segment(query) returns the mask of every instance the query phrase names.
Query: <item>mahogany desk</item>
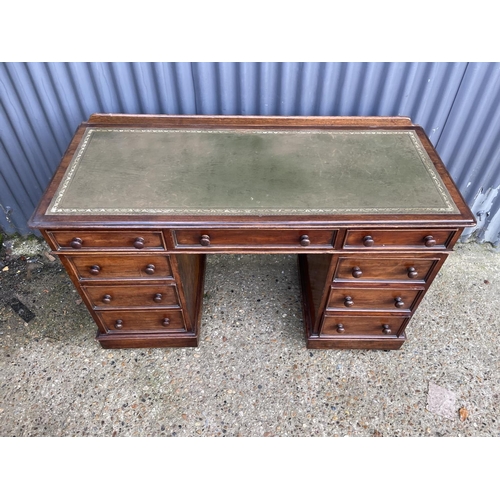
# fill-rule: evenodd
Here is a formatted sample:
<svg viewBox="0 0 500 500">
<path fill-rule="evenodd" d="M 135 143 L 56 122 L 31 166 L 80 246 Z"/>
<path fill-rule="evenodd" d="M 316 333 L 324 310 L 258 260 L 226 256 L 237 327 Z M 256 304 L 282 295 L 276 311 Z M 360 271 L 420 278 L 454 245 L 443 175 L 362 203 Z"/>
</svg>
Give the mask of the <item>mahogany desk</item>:
<svg viewBox="0 0 500 500">
<path fill-rule="evenodd" d="M 106 348 L 198 346 L 200 326 L 205 258 L 208 253 L 298 253 L 306 341 L 309 348 L 399 349 L 405 339 L 405 327 L 465 227 L 475 224 L 474 218 L 423 130 L 404 117 L 253 117 L 213 116 L 95 115 L 80 125 L 29 225 L 40 230 L 52 249 L 58 255 L 98 326 L 97 340 Z"/>
</svg>

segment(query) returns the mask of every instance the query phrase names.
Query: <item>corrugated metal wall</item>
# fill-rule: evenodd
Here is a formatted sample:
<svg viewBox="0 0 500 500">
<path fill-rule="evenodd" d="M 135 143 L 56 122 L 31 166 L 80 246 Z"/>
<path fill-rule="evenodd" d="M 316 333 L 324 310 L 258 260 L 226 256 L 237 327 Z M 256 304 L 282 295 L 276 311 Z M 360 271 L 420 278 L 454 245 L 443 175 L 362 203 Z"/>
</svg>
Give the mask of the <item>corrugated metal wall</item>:
<svg viewBox="0 0 500 500">
<path fill-rule="evenodd" d="M 470 63 L 455 99 L 443 132 L 437 144 L 437 149 L 476 217 L 478 223 L 476 228 L 464 231 L 464 238 L 471 234 L 480 242 L 490 242 L 498 246 L 500 245 L 500 71 L 500 63 Z"/>
<path fill-rule="evenodd" d="M 475 234 L 481 241 L 500 242 L 500 203 L 499 134 L 500 65 L 495 63 L 1 63 L 0 68 L 0 225 L 8 232 L 28 233 L 26 223 L 49 181 L 77 125 L 93 112 L 124 113 L 274 115 L 404 115 L 424 127 L 468 202 L 476 212 L 482 212 L 480 228 Z"/>
</svg>

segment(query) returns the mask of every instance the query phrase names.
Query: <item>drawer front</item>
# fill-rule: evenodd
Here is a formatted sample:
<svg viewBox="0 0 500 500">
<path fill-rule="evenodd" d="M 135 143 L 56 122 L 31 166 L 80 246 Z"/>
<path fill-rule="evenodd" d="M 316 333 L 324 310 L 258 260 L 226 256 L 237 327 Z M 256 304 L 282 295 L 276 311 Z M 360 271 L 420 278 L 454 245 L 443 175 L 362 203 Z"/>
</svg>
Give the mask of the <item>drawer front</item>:
<svg viewBox="0 0 500 500">
<path fill-rule="evenodd" d="M 419 230 L 348 230 L 346 236 L 343 247 L 347 249 L 388 250 L 405 248 L 417 250 L 435 249 L 442 250 L 446 249 L 453 237 L 456 231 L 427 229 Z"/>
<path fill-rule="evenodd" d="M 106 328 L 106 331 L 114 333 L 128 333 L 132 331 L 147 331 L 163 333 L 173 330 L 176 331 L 186 331 L 182 311 L 160 310 L 156 311 L 105 311 L 98 313 Z"/>
<path fill-rule="evenodd" d="M 424 283 L 429 279 L 435 266 L 438 265 L 441 259 L 437 258 L 432 259 L 406 258 L 377 258 L 339 257 L 334 275 L 334 281 L 361 281 L 390 281 Z"/>
<path fill-rule="evenodd" d="M 404 328 L 409 320 L 409 316 L 365 316 L 343 315 L 325 315 L 320 335 L 320 337 L 326 337 L 353 336 L 357 335 L 381 338 L 393 338 L 397 337 L 403 332 Z"/>
<path fill-rule="evenodd" d="M 150 279 L 172 279 L 172 272 L 168 256 L 112 256 L 97 254 L 97 255 L 66 257 L 75 266 L 79 279 L 90 279 L 94 280 L 111 279 L 127 279 L 131 278 Z"/>
<path fill-rule="evenodd" d="M 350 310 L 384 310 L 394 312 L 398 311 L 403 312 L 409 312 L 413 309 L 413 305 L 423 291 L 419 290 L 378 289 L 350 288 L 337 288 L 331 287 L 327 308 L 346 312 Z"/>
<path fill-rule="evenodd" d="M 49 233 L 56 242 L 58 249 L 63 250 L 94 250 L 100 248 L 123 250 L 166 250 L 162 232 L 144 231 L 138 230 L 136 231 L 54 231 Z"/>
<path fill-rule="evenodd" d="M 129 308 L 148 307 L 180 307 L 176 285 L 155 285 L 133 286 L 117 286 L 106 285 L 102 286 L 82 286 L 82 288 L 91 302 L 94 308 L 116 308 L 125 307 Z"/>
<path fill-rule="evenodd" d="M 286 229 L 280 230 L 244 230 L 177 230 L 173 232 L 176 248 L 204 248 L 208 250 L 212 248 L 238 248 L 283 247 L 299 249 L 314 248 L 333 248 L 336 232 L 329 230 L 290 230 Z"/>
</svg>

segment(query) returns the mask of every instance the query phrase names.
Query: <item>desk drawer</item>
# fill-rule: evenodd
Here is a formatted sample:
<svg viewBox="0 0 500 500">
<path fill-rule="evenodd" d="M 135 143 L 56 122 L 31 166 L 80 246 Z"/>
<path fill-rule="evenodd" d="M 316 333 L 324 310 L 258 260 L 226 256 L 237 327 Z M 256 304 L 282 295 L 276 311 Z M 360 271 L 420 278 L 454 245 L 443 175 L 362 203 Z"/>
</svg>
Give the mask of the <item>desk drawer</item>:
<svg viewBox="0 0 500 500">
<path fill-rule="evenodd" d="M 441 250 L 446 249 L 457 231 L 427 229 L 417 230 L 376 230 L 368 229 L 366 230 L 348 230 L 346 236 L 343 247 L 346 249 L 357 249 L 386 250 L 407 248 L 414 250 L 436 249 Z"/>
<path fill-rule="evenodd" d="M 259 248 L 263 247 L 280 248 L 278 247 L 299 249 L 314 248 L 333 248 L 336 232 L 329 230 L 310 230 L 306 229 L 300 230 L 291 229 L 273 230 L 248 229 L 214 230 L 186 230 L 173 231 L 176 248 L 197 248 L 204 249 L 216 248 L 220 249 L 225 248 Z"/>
<path fill-rule="evenodd" d="M 334 273 L 333 279 L 335 282 L 342 281 L 390 281 L 423 283 L 429 280 L 435 268 L 440 266 L 446 257 L 425 258 L 409 257 L 368 258 L 347 256 L 339 258 Z"/>
<path fill-rule="evenodd" d="M 135 230 L 137 231 L 57 231 L 49 232 L 49 235 L 55 240 L 58 250 L 94 250 L 100 248 L 123 250 L 162 250 L 166 249 L 164 242 L 162 233 L 160 232 Z"/>
<path fill-rule="evenodd" d="M 409 316 L 363 316 L 343 315 L 325 315 L 323 322 L 320 337 L 333 337 L 357 335 L 381 338 L 394 338 L 399 336 L 403 332 L 406 325 L 409 320 Z"/>
<path fill-rule="evenodd" d="M 409 312 L 413 309 L 413 305 L 422 292 L 421 290 L 417 290 L 369 288 L 336 288 L 332 287 L 330 293 L 327 308 L 340 311 L 369 310 L 382 310 L 394 312 Z"/>
<path fill-rule="evenodd" d="M 100 254 L 95 255 L 75 256 L 71 257 L 65 256 L 60 257 L 65 258 L 75 267 L 78 279 L 90 279 L 94 280 L 139 278 L 142 279 L 173 279 L 169 257 L 156 255 L 150 256 L 112 256 Z"/>
<path fill-rule="evenodd" d="M 108 332 L 116 333 L 136 331 L 153 331 L 161 333 L 172 331 L 185 331 L 185 326 L 182 311 L 159 310 L 157 311 L 105 311 L 98 313 L 104 324 Z"/>
<path fill-rule="evenodd" d="M 157 284 L 159 285 L 145 285 L 137 286 L 131 285 L 125 286 L 103 285 L 82 286 L 93 307 L 106 309 L 113 308 L 140 308 L 148 307 L 152 308 L 167 307 L 175 307 L 180 308 L 180 302 L 175 284 L 169 285 Z"/>
</svg>

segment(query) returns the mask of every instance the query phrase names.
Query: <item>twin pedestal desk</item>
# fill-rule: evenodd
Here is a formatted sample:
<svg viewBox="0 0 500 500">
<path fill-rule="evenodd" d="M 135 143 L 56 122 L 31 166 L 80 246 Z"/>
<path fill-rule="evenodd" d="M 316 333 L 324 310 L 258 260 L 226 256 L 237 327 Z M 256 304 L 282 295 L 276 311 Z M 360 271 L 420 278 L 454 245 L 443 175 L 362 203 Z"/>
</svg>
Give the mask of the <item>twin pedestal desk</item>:
<svg viewBox="0 0 500 500">
<path fill-rule="evenodd" d="M 464 228 L 475 224 L 474 218 L 423 130 L 404 117 L 270 117 L 120 115 L 94 115 L 80 125 L 29 225 L 39 229 L 66 269 L 98 327 L 97 339 L 104 348 L 191 347 L 198 346 L 202 305 L 205 257 L 211 253 L 298 253 L 306 343 L 309 348 L 399 349 L 405 340 L 405 327 Z"/>
</svg>

